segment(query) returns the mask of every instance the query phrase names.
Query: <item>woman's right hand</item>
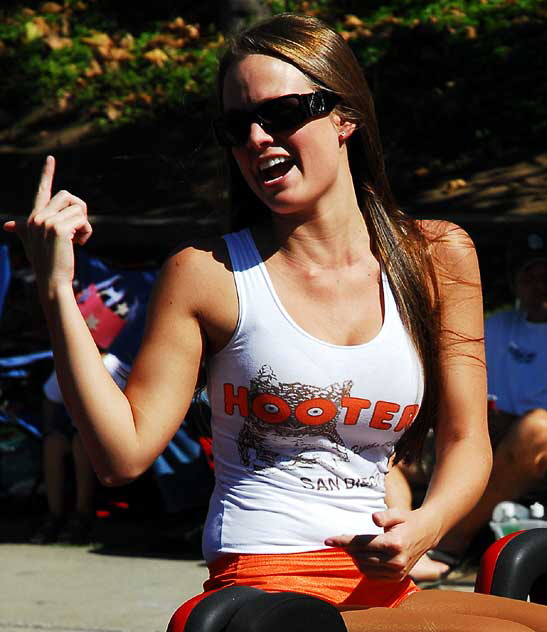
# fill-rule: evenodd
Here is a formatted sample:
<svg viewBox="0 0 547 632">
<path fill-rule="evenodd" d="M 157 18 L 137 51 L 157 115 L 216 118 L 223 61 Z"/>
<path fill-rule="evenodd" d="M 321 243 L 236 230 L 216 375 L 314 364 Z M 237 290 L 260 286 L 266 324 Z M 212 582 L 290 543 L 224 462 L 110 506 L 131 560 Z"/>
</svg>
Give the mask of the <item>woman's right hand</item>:
<svg viewBox="0 0 547 632">
<path fill-rule="evenodd" d="M 25 222 L 8 221 L 4 225 L 5 231 L 17 234 L 23 243 L 26 255 L 33 268 L 39 289 L 48 293 L 61 286 L 72 285 L 74 274 L 74 243 L 84 245 L 92 234 L 92 228 L 88 220 L 86 202 L 64 190 L 52 195 L 52 187 L 55 168 L 54 156 L 48 156 L 42 172 L 32 211 Z"/>
<path fill-rule="evenodd" d="M 376 535 L 340 535 L 325 539 L 325 545 L 345 548 L 352 556 L 360 570 L 373 579 L 400 581 L 406 577 L 419 559 L 438 542 L 438 525 L 423 508 L 409 510 L 393 508 L 373 513 L 372 518 L 376 525 L 383 528 L 384 532 Z"/>
</svg>

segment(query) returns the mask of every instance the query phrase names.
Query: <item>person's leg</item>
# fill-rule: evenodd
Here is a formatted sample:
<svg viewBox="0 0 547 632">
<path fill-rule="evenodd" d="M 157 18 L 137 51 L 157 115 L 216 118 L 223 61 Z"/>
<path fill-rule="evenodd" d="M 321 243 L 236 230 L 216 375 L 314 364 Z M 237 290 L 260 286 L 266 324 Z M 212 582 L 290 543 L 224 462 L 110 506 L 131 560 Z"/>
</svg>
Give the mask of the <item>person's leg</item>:
<svg viewBox="0 0 547 632">
<path fill-rule="evenodd" d="M 537 632 L 532 628 L 516 623 L 502 621 L 498 619 L 467 615 L 451 615 L 447 613 L 438 613 L 434 610 L 427 613 L 416 613 L 411 615 L 407 612 L 396 609 L 384 608 L 372 608 L 367 610 L 342 612 L 342 616 L 348 632 L 504 632 Z"/>
<path fill-rule="evenodd" d="M 448 618 L 454 615 L 461 615 L 478 616 L 516 623 L 530 628 L 536 632 L 547 632 L 547 606 L 509 598 L 500 597 L 478 593 L 449 590 L 434 590 L 430 591 L 422 591 L 412 594 L 402 602 L 398 609 L 410 613 L 427 613 L 433 611 L 445 614 Z M 501 625 L 498 630 L 506 630 Z"/>
<path fill-rule="evenodd" d="M 94 510 L 94 504 L 96 484 L 96 477 L 77 431 L 72 438 L 72 453 L 74 466 L 76 489 L 76 498 L 75 509 L 59 535 L 58 539 L 62 542 L 69 542 L 73 544 L 85 544 L 89 543 L 95 517 Z"/>
<path fill-rule="evenodd" d="M 70 440 L 61 432 L 49 429 L 43 440 L 42 465 L 48 513 L 36 530 L 30 534 L 29 541 L 34 544 L 47 544 L 56 540 L 64 522 L 65 502 L 64 492 L 65 484 L 65 459 L 70 450 Z"/>
<path fill-rule="evenodd" d="M 70 443 L 68 438 L 60 432 L 53 431 L 45 436 L 43 447 L 43 470 L 46 495 L 49 513 L 60 518 L 65 510 L 65 496 L 64 492 L 65 480 L 65 460 L 70 451 Z"/>
<path fill-rule="evenodd" d="M 495 632 L 547 632 L 547 607 L 516 600 L 466 592 L 430 590 L 411 594 L 397 608 L 377 608 L 343 611 L 342 616 L 349 632 L 416 632 Z"/>
<path fill-rule="evenodd" d="M 96 487 L 96 477 L 80 437 L 79 433 L 75 433 L 72 442 L 72 451 L 74 464 L 76 483 L 76 504 L 75 509 L 77 513 L 84 515 L 91 515 L 94 511 L 94 503 Z"/>
<path fill-rule="evenodd" d="M 501 501 L 515 499 L 526 493 L 538 483 L 547 471 L 547 411 L 542 408 L 531 411 L 515 422 L 494 451 L 493 467 L 487 487 L 480 500 L 471 512 L 458 523 L 439 543 L 440 550 L 458 554 L 464 552 L 480 529 L 489 522 L 494 507 Z"/>
</svg>

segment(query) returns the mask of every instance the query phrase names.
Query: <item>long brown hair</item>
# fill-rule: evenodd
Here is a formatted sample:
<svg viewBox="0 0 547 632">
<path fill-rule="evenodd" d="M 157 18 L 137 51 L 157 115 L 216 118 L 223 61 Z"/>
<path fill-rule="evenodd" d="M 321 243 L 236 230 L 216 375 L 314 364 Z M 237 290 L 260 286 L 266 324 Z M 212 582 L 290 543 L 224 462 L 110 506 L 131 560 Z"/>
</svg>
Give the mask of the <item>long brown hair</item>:
<svg viewBox="0 0 547 632">
<path fill-rule="evenodd" d="M 372 96 L 360 65 L 345 40 L 323 22 L 313 17 L 290 14 L 281 14 L 254 25 L 231 40 L 221 60 L 218 77 L 218 91 L 222 108 L 222 91 L 226 72 L 233 63 L 251 54 L 261 54 L 280 59 L 294 65 L 316 85 L 332 91 L 342 98 L 337 110 L 344 120 L 354 122 L 357 128 L 348 141 L 350 167 L 359 205 L 368 227 L 374 252 L 385 268 L 402 320 L 412 339 L 422 362 L 425 384 L 424 398 L 418 416 L 396 444 L 396 460 L 411 460 L 419 456 L 428 430 L 436 424 L 440 388 L 438 292 L 428 244 L 416 222 L 397 207 L 387 178 Z M 270 210 L 254 194 L 246 184 L 232 156 L 228 153 L 232 221 L 231 228 L 237 230 L 270 216 Z"/>
</svg>

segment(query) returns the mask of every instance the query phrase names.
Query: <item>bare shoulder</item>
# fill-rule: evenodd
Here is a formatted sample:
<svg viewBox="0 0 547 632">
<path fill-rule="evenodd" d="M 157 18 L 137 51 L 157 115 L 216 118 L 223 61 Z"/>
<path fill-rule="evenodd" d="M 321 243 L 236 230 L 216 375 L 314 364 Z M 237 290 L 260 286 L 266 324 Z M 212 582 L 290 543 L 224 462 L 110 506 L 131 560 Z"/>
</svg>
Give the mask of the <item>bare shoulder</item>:
<svg viewBox="0 0 547 632">
<path fill-rule="evenodd" d="M 184 303 L 187 308 L 192 306 L 198 313 L 209 295 L 223 285 L 231 275 L 231 271 L 228 253 L 224 242 L 221 237 L 212 237 L 193 242 L 174 251 L 163 265 L 157 286 L 157 292 L 168 291 L 170 300 L 176 303 L 180 301 Z"/>
<path fill-rule="evenodd" d="M 208 351 L 214 352 L 223 348 L 232 335 L 238 321 L 238 299 L 229 256 L 225 241 L 220 237 L 214 237 L 182 247 L 172 254 L 163 266 L 155 291 L 150 312 L 161 323 L 168 323 L 168 327 L 176 327 L 183 322 L 195 322 L 207 342 Z"/>
<path fill-rule="evenodd" d="M 463 228 L 456 224 L 445 220 L 418 220 L 417 224 L 427 243 L 431 252 L 433 265 L 437 272 L 450 272 L 453 276 L 476 277 L 478 273 L 478 265 L 475 248 L 472 238 Z"/>
<path fill-rule="evenodd" d="M 461 248 L 466 249 L 470 248 L 474 249 L 474 245 L 472 240 L 468 233 L 460 226 L 452 222 L 444 220 L 417 220 L 418 227 L 428 242 L 442 250 L 457 252 Z"/>
<path fill-rule="evenodd" d="M 209 274 L 224 268 L 229 267 L 229 258 L 227 249 L 224 240 L 219 236 L 217 236 L 194 241 L 175 250 L 169 257 L 164 265 L 165 274 Z"/>
</svg>

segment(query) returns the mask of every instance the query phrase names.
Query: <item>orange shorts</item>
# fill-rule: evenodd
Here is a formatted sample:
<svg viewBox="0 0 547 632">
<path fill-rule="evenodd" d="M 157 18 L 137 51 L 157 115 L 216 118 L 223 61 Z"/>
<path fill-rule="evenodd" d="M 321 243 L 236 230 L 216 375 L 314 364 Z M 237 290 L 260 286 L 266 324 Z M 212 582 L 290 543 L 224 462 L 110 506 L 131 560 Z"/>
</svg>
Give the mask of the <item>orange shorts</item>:
<svg viewBox="0 0 547 632">
<path fill-rule="evenodd" d="M 396 607 L 409 595 L 420 590 L 408 576 L 402 581 L 390 581 L 370 580 L 359 570 L 351 556 L 342 548 L 331 548 L 311 552 L 284 554 L 224 554 L 209 565 L 210 578 L 204 583 L 204 591 L 214 591 L 228 586 L 237 585 L 251 586 L 270 592 L 292 591 L 318 597 L 337 606 L 386 607 Z"/>
</svg>

